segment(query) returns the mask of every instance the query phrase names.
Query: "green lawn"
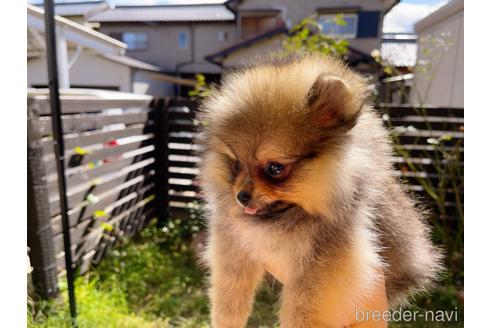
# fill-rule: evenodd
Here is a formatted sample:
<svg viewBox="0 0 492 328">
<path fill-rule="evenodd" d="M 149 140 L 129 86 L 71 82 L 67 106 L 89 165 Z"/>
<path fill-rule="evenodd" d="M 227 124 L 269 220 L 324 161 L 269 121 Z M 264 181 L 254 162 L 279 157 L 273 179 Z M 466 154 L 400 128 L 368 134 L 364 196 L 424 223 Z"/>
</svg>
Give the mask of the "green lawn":
<svg viewBox="0 0 492 328">
<path fill-rule="evenodd" d="M 171 222 L 162 230 L 153 225 L 147 228 L 132 242 L 112 249 L 101 263 L 87 274 L 76 279 L 76 292 L 79 312 L 78 323 L 80 328 L 108 327 L 127 328 L 174 327 L 208 327 L 208 303 L 206 295 L 206 279 L 204 271 L 195 265 L 192 253 L 183 241 L 196 232 L 196 224 L 176 220 Z M 63 291 L 58 299 L 38 302 L 28 300 L 28 327 L 69 327 L 69 320 L 66 291 L 66 285 L 62 283 L 60 287 Z M 281 287 L 272 280 L 267 280 L 257 295 L 253 313 L 248 323 L 248 327 L 277 327 L 278 294 Z M 430 295 L 415 301 L 422 309 L 452 309 L 458 304 L 450 292 Z M 451 324 L 417 322 L 408 323 L 392 323 L 389 327 L 464 327 L 462 322 Z"/>
</svg>

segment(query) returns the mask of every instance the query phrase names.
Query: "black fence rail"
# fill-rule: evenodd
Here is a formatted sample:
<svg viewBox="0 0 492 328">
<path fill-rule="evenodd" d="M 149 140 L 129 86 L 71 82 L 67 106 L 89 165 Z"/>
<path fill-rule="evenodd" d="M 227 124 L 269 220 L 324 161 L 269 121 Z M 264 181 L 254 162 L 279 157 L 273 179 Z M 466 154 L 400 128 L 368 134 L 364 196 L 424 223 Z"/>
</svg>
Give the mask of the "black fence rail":
<svg viewBox="0 0 492 328">
<path fill-rule="evenodd" d="M 198 146 L 192 142 L 196 136 L 196 130 L 197 124 L 195 117 L 197 106 L 197 102 L 184 99 L 185 100 L 175 101 L 170 103 L 169 112 L 168 144 L 169 206 L 172 215 L 178 216 L 187 215 L 189 206 L 195 201 L 200 200 L 200 193 L 198 183 L 196 179 L 198 172 L 197 164 L 200 160 L 196 153 Z"/>
<path fill-rule="evenodd" d="M 377 108 L 390 131 L 395 145 L 394 160 L 395 170 L 394 174 L 406 183 L 409 190 L 416 193 L 420 199 L 436 212 L 442 212 L 444 210 L 436 208 L 436 200 L 429 196 L 429 192 L 433 190 L 444 195 L 445 212 L 439 214 L 444 218 L 454 219 L 459 215 L 457 205 L 463 207 L 463 184 L 459 185 L 456 190 L 451 187 L 451 178 L 446 170 L 448 163 L 463 168 L 464 142 L 464 108 L 447 108 L 427 106 L 420 108 L 402 105 L 382 104 Z M 189 213 L 184 210 L 194 201 L 200 201 L 200 192 L 196 177 L 198 172 L 197 164 L 201 159 L 195 155 L 199 145 L 193 144 L 193 140 L 196 136 L 197 123 L 195 119 L 197 104 L 191 100 L 183 100 L 173 103 L 169 110 L 169 138 L 168 142 L 169 176 L 169 204 L 172 215 L 178 216 Z M 444 192 L 440 189 L 445 188 Z"/>
<path fill-rule="evenodd" d="M 463 219 L 464 201 L 464 108 L 448 108 L 427 106 L 419 107 L 381 104 L 378 108 L 392 135 L 394 146 L 394 153 L 395 175 L 406 183 L 410 191 L 415 192 L 428 207 L 442 220 L 454 220 L 458 218 Z"/>
</svg>

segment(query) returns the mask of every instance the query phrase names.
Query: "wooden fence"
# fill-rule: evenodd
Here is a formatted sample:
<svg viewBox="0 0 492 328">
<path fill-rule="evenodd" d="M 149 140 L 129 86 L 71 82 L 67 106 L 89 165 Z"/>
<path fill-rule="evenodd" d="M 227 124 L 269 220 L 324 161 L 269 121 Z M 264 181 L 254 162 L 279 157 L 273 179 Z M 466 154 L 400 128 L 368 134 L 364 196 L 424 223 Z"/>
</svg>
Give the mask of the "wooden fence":
<svg viewBox="0 0 492 328">
<path fill-rule="evenodd" d="M 156 214 L 155 205 L 159 189 L 156 183 L 157 166 L 155 108 L 151 106 L 152 97 L 106 92 L 101 94 L 90 92 L 61 94 L 62 121 L 64 132 L 68 211 L 72 248 L 73 263 L 83 274 L 88 268 L 90 263 L 98 263 L 108 246 L 123 235 L 133 235 Z M 63 239 L 55 160 L 48 94 L 39 91 L 28 95 L 28 244 L 31 249 L 31 260 L 33 268 L 33 278 L 36 290 L 42 297 L 57 294 L 57 275 L 65 268 Z"/>
<path fill-rule="evenodd" d="M 154 217 L 164 220 L 170 216 L 186 217 L 190 204 L 201 199 L 197 178 L 199 158 L 196 154 L 197 146 L 192 142 L 196 135 L 195 116 L 198 102 L 187 99 L 153 99 L 149 97 L 109 92 L 102 95 L 85 92 L 77 94 L 61 94 L 62 118 L 64 130 L 67 188 L 73 263 L 83 274 L 91 263 L 98 263 L 108 247 L 122 236 L 132 236 Z M 455 218 L 463 200 L 463 185 L 453 189 L 446 177 L 450 173 L 443 169 L 452 161 L 451 154 L 457 158 L 452 162 L 459 168 L 463 166 L 463 109 L 449 108 L 426 108 L 419 111 L 409 107 L 387 105 L 379 108 L 383 117 L 398 142 L 395 154 L 395 175 L 407 181 L 410 190 L 417 192 L 443 217 Z M 46 93 L 30 93 L 28 97 L 28 243 L 31 250 L 32 276 L 37 293 L 45 297 L 57 294 L 57 276 L 64 268 L 63 239 L 48 97 Z M 443 199 L 444 208 L 435 208 L 423 182 L 431 185 Z"/>
</svg>

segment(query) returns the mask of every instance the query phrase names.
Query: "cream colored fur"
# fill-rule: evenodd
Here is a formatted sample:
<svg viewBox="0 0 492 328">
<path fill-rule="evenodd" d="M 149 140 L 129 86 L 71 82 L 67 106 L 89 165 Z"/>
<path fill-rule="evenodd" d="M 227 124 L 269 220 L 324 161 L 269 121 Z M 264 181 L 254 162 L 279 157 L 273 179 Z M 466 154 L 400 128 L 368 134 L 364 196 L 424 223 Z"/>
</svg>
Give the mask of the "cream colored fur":
<svg viewBox="0 0 492 328">
<path fill-rule="evenodd" d="M 423 216 L 392 175 L 390 162 L 391 148 L 381 121 L 366 101 L 366 86 L 363 79 L 334 59 L 311 56 L 279 64 L 265 64 L 233 74 L 202 104 L 200 118 L 204 125 L 201 138 L 204 148 L 200 179 L 207 202 L 209 236 L 206 257 L 210 270 L 210 297 L 213 328 L 244 327 L 251 311 L 255 290 L 267 271 L 283 284 L 279 317 L 282 327 L 343 327 L 354 325 L 355 308 L 385 310 L 388 301 L 391 306 L 404 302 L 409 293 L 428 288 L 440 268 L 440 253 L 430 242 Z M 263 217 L 246 215 L 235 195 L 244 188 L 251 190 L 254 207 L 265 208 L 277 201 L 290 206 L 285 212 Z M 262 177 L 261 168 L 272 161 L 283 163 L 292 170 L 288 179 L 280 184 L 269 183 Z M 385 327 L 384 323 L 365 322 L 356 327 Z M 232 163 L 237 162 L 240 168 L 235 175 Z"/>
</svg>

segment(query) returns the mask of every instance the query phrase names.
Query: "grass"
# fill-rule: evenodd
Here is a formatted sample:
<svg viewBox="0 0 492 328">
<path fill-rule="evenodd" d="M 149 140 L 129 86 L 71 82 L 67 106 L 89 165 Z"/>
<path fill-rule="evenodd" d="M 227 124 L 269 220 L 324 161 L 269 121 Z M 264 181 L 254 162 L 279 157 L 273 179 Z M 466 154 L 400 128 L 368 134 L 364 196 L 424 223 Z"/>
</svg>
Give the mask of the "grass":
<svg viewBox="0 0 492 328">
<path fill-rule="evenodd" d="M 168 323 L 164 320 L 148 320 L 130 311 L 124 292 L 118 286 L 107 283 L 103 283 L 95 278 L 83 277 L 76 280 L 76 290 L 78 310 L 79 311 L 78 322 L 79 327 L 106 327 L 111 328 L 122 327 L 127 328 L 140 327 L 144 328 L 165 327 Z M 70 318 L 67 306 L 66 287 L 64 283 L 60 288 L 64 291 L 59 299 L 28 304 L 28 327 L 70 327 Z"/>
<path fill-rule="evenodd" d="M 208 302 L 206 294 L 206 274 L 195 263 L 192 252 L 184 241 L 195 234 L 199 223 L 192 221 L 183 222 L 178 220 L 170 221 L 166 227 L 162 228 L 152 225 L 142 231 L 134 241 L 114 248 L 98 266 L 85 275 L 77 278 L 75 283 L 78 308 L 78 324 L 80 328 L 90 327 L 141 328 L 167 327 L 192 328 L 208 327 Z M 67 302 L 66 284 L 62 280 L 60 288 L 62 292 L 59 298 L 48 301 L 28 301 L 28 327 L 53 328 L 70 326 Z M 277 320 L 279 285 L 271 280 L 267 280 L 257 294 L 253 312 L 248 323 L 248 327 L 278 327 Z M 458 304 L 453 290 L 448 290 L 415 300 L 412 310 L 419 309 L 454 309 Z M 460 322 L 451 324 L 422 322 L 400 323 L 391 323 L 390 328 L 419 327 L 463 327 L 461 310 Z"/>
<path fill-rule="evenodd" d="M 185 248 L 178 251 L 170 251 L 164 248 L 161 242 L 166 235 L 154 225 L 144 230 L 134 242 L 110 250 L 110 254 L 95 268 L 85 275 L 77 278 L 75 283 L 78 308 L 78 327 L 145 327 L 205 327 L 208 315 L 207 301 L 204 283 L 204 274 L 193 263 L 191 251 Z M 66 299 L 66 284 L 61 283 L 61 297 L 50 301 L 30 302 L 28 308 L 28 327 L 68 327 L 70 322 Z"/>
</svg>

